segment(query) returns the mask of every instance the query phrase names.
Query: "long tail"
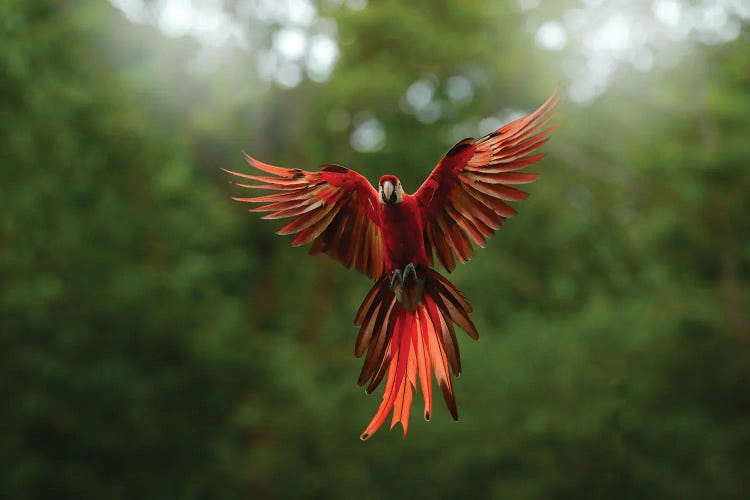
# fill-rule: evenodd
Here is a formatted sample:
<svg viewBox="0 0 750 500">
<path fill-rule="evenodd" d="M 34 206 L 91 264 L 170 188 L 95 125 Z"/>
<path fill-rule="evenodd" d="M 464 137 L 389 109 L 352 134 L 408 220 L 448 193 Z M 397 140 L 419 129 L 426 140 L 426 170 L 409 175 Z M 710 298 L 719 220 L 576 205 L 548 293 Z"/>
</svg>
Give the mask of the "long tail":
<svg viewBox="0 0 750 500">
<path fill-rule="evenodd" d="M 404 438 L 407 434 L 412 401 L 418 378 L 424 398 L 424 419 L 430 420 L 432 413 L 432 389 L 431 374 L 433 370 L 444 399 L 453 418 L 459 420 L 450 371 L 457 376 L 461 373 L 460 357 L 454 324 L 460 327 L 473 339 L 478 339 L 478 333 L 469 316 L 472 308 L 461 292 L 445 278 L 432 269 L 428 269 L 425 276 L 424 292 L 415 310 L 411 311 L 403 307 L 390 285 L 390 275 L 386 274 L 378 280 L 365 298 L 356 316 L 355 323 L 360 329 L 355 348 L 357 358 L 367 351 L 358 385 L 362 386 L 369 381 L 365 392 L 373 392 L 387 374 L 386 385 L 382 401 L 376 414 L 360 437 L 365 441 L 378 430 L 393 408 L 391 428 L 398 422 L 402 424 Z"/>
</svg>

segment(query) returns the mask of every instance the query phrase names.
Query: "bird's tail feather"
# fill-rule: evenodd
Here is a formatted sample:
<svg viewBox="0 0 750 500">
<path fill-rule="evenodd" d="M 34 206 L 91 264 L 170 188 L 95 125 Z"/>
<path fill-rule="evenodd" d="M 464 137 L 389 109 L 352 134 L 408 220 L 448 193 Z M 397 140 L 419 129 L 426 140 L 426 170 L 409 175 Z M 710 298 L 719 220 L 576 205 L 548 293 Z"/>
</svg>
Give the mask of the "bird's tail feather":
<svg viewBox="0 0 750 500">
<path fill-rule="evenodd" d="M 401 305 L 390 285 L 390 275 L 386 274 L 378 280 L 363 301 L 355 321 L 360 330 L 355 347 L 355 355 L 359 357 L 367 350 L 363 368 L 358 381 L 360 387 L 369 381 L 366 391 L 370 394 L 386 376 L 383 399 L 377 412 L 361 436 L 364 441 L 377 431 L 393 409 L 391 428 L 398 422 L 402 423 L 404 437 L 407 433 L 413 395 L 419 381 L 424 400 L 424 418 L 430 420 L 432 413 L 432 371 L 435 376 L 451 415 L 457 420 L 458 416 L 450 371 L 459 376 L 461 370 L 459 350 L 454 325 L 458 326 L 475 340 L 479 336 L 469 316 L 472 308 L 461 292 L 445 278 L 432 269 L 428 269 L 425 274 L 424 292 L 415 310 L 408 310 Z"/>
</svg>

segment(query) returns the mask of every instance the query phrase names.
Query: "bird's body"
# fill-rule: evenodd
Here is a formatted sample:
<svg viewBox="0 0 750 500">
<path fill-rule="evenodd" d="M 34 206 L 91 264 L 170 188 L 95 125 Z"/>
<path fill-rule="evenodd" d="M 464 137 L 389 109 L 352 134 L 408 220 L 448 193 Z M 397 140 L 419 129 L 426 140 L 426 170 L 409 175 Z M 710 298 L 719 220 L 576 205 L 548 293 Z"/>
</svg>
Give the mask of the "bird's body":
<svg viewBox="0 0 750 500">
<path fill-rule="evenodd" d="M 410 263 L 416 266 L 425 267 L 429 265 L 425 249 L 423 233 L 423 225 L 419 205 L 413 196 L 404 193 L 403 202 L 398 204 L 384 204 L 380 206 L 380 222 L 381 228 L 387 228 L 386 234 L 399 235 L 395 237 L 385 237 L 384 246 L 386 265 L 386 269 L 403 269 Z"/>
<path fill-rule="evenodd" d="M 272 176 L 259 176 L 229 171 L 235 176 L 252 180 L 261 184 L 237 184 L 243 187 L 278 191 L 270 195 L 236 199 L 240 201 L 265 204 L 251 210 L 271 213 L 262 218 L 295 218 L 278 233 L 297 233 L 291 245 L 312 243 L 311 254 L 326 253 L 348 267 L 354 267 L 376 281 L 354 317 L 359 332 L 355 345 L 355 356 L 366 355 L 358 383 L 370 393 L 386 378 L 386 386 L 380 407 L 361 437 L 367 440 L 382 424 L 393 409 L 392 426 L 400 422 L 406 435 L 413 395 L 418 384 L 424 396 L 424 417 L 429 420 L 432 413 L 432 372 L 454 419 L 458 419 L 450 372 L 460 375 L 461 365 L 454 324 L 476 340 L 478 334 L 469 316 L 472 308 L 461 292 L 433 268 L 433 255 L 450 272 L 455 266 L 455 259 L 466 263 L 473 251 L 471 243 L 482 247 L 503 221 L 517 213 L 504 202 L 525 199 L 525 193 L 509 186 L 533 181 L 536 175 L 515 172 L 540 160 L 542 155 L 530 155 L 547 140 L 553 127 L 548 127 L 557 98 L 553 96 L 535 112 L 517 120 L 478 140 L 466 139 L 458 143 L 444 156 L 424 183 L 414 194 L 405 193 L 397 177 L 389 174 L 381 177 L 377 192 L 364 177 L 354 171 L 337 165 L 325 165 L 317 172 L 272 166 L 248 157 L 249 164 Z"/>
</svg>

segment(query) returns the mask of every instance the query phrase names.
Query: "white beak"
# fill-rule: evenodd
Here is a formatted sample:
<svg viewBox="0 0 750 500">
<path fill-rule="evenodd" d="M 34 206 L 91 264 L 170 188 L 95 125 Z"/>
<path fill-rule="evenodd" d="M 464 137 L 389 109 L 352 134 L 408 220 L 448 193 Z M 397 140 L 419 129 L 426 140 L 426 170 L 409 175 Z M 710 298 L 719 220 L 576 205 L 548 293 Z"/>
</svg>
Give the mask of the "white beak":
<svg viewBox="0 0 750 500">
<path fill-rule="evenodd" d="M 383 186 L 382 186 L 385 199 L 390 199 L 392 194 L 394 190 L 394 186 L 392 182 L 387 180 L 383 183 Z"/>
</svg>

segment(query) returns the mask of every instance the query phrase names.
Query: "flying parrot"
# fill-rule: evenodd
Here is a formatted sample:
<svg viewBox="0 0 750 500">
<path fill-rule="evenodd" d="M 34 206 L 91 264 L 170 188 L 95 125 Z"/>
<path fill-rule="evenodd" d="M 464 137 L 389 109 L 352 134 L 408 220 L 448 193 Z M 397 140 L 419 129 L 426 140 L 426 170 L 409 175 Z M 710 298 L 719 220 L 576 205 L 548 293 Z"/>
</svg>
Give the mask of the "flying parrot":
<svg viewBox="0 0 750 500">
<path fill-rule="evenodd" d="M 379 429 L 392 410 L 391 428 L 400 422 L 406 437 L 414 392 L 418 383 L 424 398 L 424 419 L 429 420 L 432 414 L 432 372 L 453 419 L 459 420 L 451 376 L 462 373 L 455 325 L 476 340 L 479 335 L 469 315 L 473 309 L 461 291 L 434 269 L 434 256 L 448 272 L 471 258 L 474 244 L 481 248 L 506 219 L 518 213 L 505 202 L 524 200 L 528 195 L 512 186 L 533 182 L 537 175 L 518 171 L 543 159 L 543 154 L 532 154 L 547 141 L 556 125 L 551 123 L 559 98 L 556 92 L 535 111 L 504 126 L 479 139 L 464 139 L 451 148 L 416 192 L 408 195 L 396 175 L 382 175 L 377 191 L 362 174 L 342 166 L 327 163 L 317 171 L 272 166 L 246 155 L 247 162 L 265 175 L 254 175 L 226 170 L 230 175 L 253 182 L 237 182 L 239 187 L 272 191 L 262 196 L 233 198 L 238 201 L 259 204 L 250 211 L 269 212 L 263 219 L 294 218 L 278 231 L 278 235 L 295 234 L 291 246 L 311 245 L 310 254 L 327 254 L 349 268 L 353 267 L 376 281 L 357 311 L 354 322 L 359 329 L 354 349 L 355 357 L 366 356 L 357 383 L 371 393 L 386 379 L 382 401 L 374 417 L 360 436 L 365 441 Z"/>
</svg>

